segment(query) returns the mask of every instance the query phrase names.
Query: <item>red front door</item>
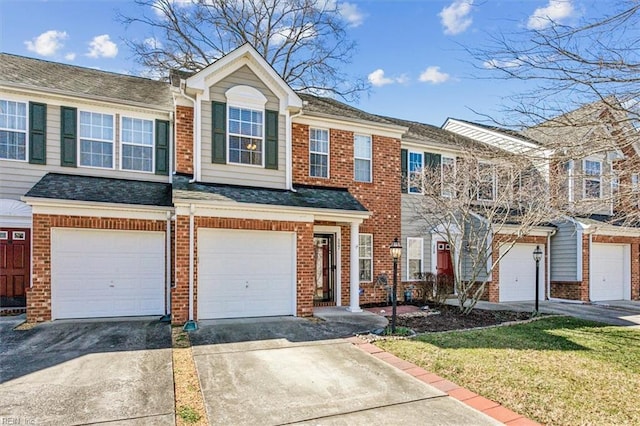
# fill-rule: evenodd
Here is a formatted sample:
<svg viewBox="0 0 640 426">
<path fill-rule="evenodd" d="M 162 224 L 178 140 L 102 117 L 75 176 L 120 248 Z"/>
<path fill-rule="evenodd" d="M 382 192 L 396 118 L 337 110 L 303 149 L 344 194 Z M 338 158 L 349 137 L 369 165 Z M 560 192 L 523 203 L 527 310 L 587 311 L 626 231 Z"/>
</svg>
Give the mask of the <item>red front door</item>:
<svg viewBox="0 0 640 426">
<path fill-rule="evenodd" d="M 25 290 L 29 284 L 30 264 L 30 229 L 2 228 L 0 231 L 0 306 L 5 307 L 21 307 L 26 306 Z"/>
<path fill-rule="evenodd" d="M 444 275 L 453 276 L 453 267 L 451 257 L 450 244 L 443 242 L 437 242 L 437 274 L 440 275 L 440 274 Z"/>
</svg>

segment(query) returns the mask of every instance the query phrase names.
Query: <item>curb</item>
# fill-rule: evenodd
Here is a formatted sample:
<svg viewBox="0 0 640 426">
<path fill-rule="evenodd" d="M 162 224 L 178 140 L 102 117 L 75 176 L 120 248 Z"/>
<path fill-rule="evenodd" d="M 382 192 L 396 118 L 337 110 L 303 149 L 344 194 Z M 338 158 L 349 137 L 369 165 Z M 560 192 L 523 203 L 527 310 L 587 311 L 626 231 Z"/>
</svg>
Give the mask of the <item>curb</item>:
<svg viewBox="0 0 640 426">
<path fill-rule="evenodd" d="M 409 374 L 415 378 L 446 393 L 451 397 L 477 410 L 502 423 L 511 426 L 541 426 L 540 424 L 508 409 L 496 402 L 483 397 L 473 392 L 439 376 L 387 352 L 368 342 L 358 337 L 345 338 L 345 340 L 367 353 Z"/>
</svg>

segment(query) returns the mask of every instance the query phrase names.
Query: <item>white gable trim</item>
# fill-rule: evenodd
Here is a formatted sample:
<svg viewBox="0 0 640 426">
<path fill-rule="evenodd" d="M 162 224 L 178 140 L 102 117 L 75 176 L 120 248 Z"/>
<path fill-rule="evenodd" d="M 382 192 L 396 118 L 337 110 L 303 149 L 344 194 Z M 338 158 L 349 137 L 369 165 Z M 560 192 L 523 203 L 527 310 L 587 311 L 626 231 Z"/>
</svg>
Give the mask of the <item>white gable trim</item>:
<svg viewBox="0 0 640 426">
<path fill-rule="evenodd" d="M 243 66 L 249 67 L 280 100 L 279 110 L 280 114 L 285 114 L 287 110 L 291 108 L 296 109 L 302 108 L 302 101 L 289 85 L 282 79 L 268 62 L 249 44 L 244 44 L 186 80 L 187 88 L 203 92 L 203 101 L 210 101 L 208 88 L 212 86 L 232 74 Z"/>
<path fill-rule="evenodd" d="M 489 145 L 515 152 L 525 152 L 531 150 L 544 150 L 541 146 L 531 142 L 482 127 L 474 125 L 470 123 L 460 121 L 452 118 L 448 118 L 443 125 L 442 128 L 467 137 L 481 141 Z M 471 133 L 480 133 L 480 135 Z"/>
</svg>

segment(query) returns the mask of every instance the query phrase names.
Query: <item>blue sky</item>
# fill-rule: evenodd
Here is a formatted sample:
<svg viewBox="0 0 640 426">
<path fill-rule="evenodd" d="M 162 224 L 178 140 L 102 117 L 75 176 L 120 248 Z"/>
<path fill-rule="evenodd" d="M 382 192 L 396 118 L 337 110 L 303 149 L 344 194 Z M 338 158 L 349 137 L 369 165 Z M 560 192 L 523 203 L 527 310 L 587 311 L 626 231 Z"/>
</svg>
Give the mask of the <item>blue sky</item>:
<svg viewBox="0 0 640 426">
<path fill-rule="evenodd" d="M 355 106 L 370 112 L 439 125 L 448 117 L 479 121 L 484 120 L 472 110 L 499 118 L 508 96 L 524 89 L 521 83 L 490 80 L 477 77 L 489 77 L 492 72 L 474 61 L 462 46 L 472 50 L 487 45 L 491 34 L 516 32 L 528 28 L 546 26 L 545 16 L 568 25 L 590 17 L 615 5 L 614 0 L 464 0 L 350 0 L 344 3 L 338 0 L 351 38 L 359 44 L 348 72 L 369 79 L 372 85 L 371 93 L 363 95 Z M 116 10 L 129 15 L 139 10 L 130 0 L 0 0 L 0 51 L 116 72 L 136 74 L 142 72 L 123 40 L 132 38 L 143 40 L 150 35 L 143 27 L 127 28 L 116 20 Z"/>
</svg>

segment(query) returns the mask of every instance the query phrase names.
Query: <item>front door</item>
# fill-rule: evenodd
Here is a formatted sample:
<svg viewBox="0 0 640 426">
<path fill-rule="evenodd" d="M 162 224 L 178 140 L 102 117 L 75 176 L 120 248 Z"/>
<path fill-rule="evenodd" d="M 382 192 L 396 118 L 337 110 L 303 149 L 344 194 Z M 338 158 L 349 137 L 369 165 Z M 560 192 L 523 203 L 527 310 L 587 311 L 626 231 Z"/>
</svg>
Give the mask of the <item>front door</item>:
<svg viewBox="0 0 640 426">
<path fill-rule="evenodd" d="M 315 280 L 314 303 L 315 306 L 335 306 L 335 270 L 334 247 L 334 236 L 330 234 L 315 234 L 314 239 Z"/>
<path fill-rule="evenodd" d="M 437 242 L 437 274 L 441 275 L 453 276 L 453 267 L 451 259 L 451 247 L 449 243 L 443 242 Z"/>
<path fill-rule="evenodd" d="M 0 306 L 5 307 L 26 307 L 25 290 L 29 284 L 30 264 L 30 229 L 1 228 L 0 231 Z"/>
</svg>

